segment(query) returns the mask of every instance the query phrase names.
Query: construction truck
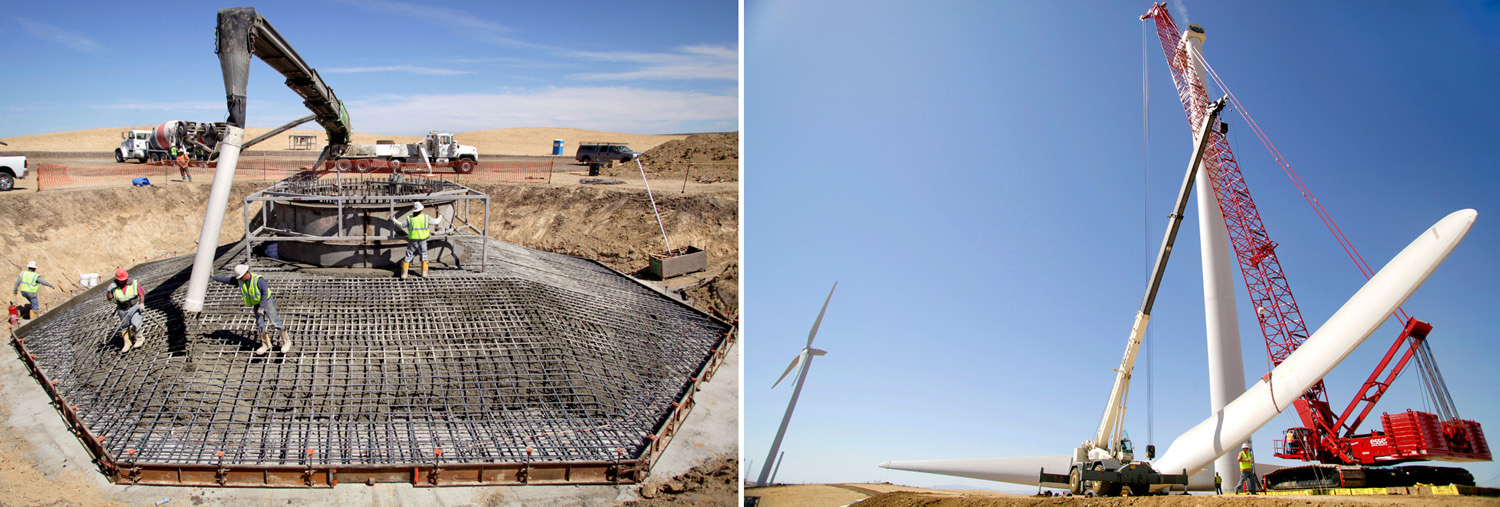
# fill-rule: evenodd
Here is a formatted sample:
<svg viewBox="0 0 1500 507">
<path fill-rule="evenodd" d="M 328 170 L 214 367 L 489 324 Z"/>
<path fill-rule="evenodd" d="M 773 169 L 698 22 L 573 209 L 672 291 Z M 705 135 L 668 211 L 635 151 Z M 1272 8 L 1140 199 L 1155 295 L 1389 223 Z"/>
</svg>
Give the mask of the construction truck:
<svg viewBox="0 0 1500 507">
<path fill-rule="evenodd" d="M 218 143 L 225 130 L 225 122 L 206 122 L 202 123 L 178 120 L 164 122 L 150 130 L 130 130 L 121 133 L 122 141 L 114 153 L 116 162 L 124 162 L 133 159 L 140 163 L 151 162 L 158 162 L 170 159 L 172 149 L 176 148 L 180 153 L 187 153 L 194 158 L 201 155 L 210 160 L 217 157 Z"/>
<path fill-rule="evenodd" d="M 14 180 L 19 179 L 24 179 L 28 173 L 29 167 L 29 163 L 25 156 L 0 156 L 0 191 L 8 191 L 14 188 Z"/>
<path fill-rule="evenodd" d="M 431 131 L 421 142 L 406 144 L 400 144 L 387 140 L 379 140 L 375 145 L 350 144 L 341 156 L 331 163 L 332 167 L 339 170 L 354 170 L 360 172 L 366 172 L 382 167 L 387 167 L 394 171 L 399 171 L 406 163 L 446 164 L 452 167 L 456 172 L 466 174 L 472 172 L 477 162 L 478 152 L 476 147 L 458 144 L 451 133 Z"/>
</svg>

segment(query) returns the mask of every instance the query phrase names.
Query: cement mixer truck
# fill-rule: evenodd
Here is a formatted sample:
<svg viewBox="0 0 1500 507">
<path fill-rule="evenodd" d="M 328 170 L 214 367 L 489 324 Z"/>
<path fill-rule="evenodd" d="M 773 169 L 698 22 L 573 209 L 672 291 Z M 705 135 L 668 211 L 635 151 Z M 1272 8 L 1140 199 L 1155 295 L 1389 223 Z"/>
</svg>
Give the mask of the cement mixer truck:
<svg viewBox="0 0 1500 507">
<path fill-rule="evenodd" d="M 162 161 L 170 158 L 172 148 L 192 154 L 201 154 L 208 155 L 210 159 L 216 157 L 219 139 L 225 131 L 224 122 L 207 123 L 173 120 L 161 124 L 150 130 L 130 130 L 122 133 L 122 142 L 115 152 L 115 162 L 122 162 L 133 159 L 141 163 Z"/>
</svg>

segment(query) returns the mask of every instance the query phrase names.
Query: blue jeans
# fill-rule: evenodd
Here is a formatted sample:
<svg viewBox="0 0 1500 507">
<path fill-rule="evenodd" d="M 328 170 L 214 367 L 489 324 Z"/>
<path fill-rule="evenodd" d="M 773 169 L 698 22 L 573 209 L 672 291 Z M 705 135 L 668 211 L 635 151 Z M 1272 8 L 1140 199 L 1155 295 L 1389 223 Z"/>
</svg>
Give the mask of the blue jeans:
<svg viewBox="0 0 1500 507">
<path fill-rule="evenodd" d="M 256 319 L 256 323 L 258 332 L 263 334 L 266 328 L 265 324 L 268 317 L 276 330 L 284 330 L 283 324 L 277 313 L 273 300 L 269 299 L 264 299 L 253 309 Z"/>
<path fill-rule="evenodd" d="M 41 309 L 37 298 L 37 293 L 31 292 L 23 292 L 25 291 L 19 293 L 28 300 L 30 306 L 30 310 L 33 315 Z"/>
<path fill-rule="evenodd" d="M 428 261 L 427 244 L 427 240 L 409 240 L 405 256 L 402 262 L 406 263 L 410 263 L 416 255 L 419 251 L 421 259 L 424 262 Z"/>
<path fill-rule="evenodd" d="M 1240 491 L 1242 487 L 1244 491 L 1253 493 L 1258 490 L 1257 480 L 1252 470 L 1242 470 L 1241 478 L 1239 483 L 1236 487 L 1236 491 Z"/>
<path fill-rule="evenodd" d="M 136 333 L 140 332 L 142 324 L 142 318 L 140 313 L 143 309 L 143 305 L 138 304 L 127 308 L 116 308 L 117 316 L 120 319 L 119 330 L 129 329 Z"/>
</svg>

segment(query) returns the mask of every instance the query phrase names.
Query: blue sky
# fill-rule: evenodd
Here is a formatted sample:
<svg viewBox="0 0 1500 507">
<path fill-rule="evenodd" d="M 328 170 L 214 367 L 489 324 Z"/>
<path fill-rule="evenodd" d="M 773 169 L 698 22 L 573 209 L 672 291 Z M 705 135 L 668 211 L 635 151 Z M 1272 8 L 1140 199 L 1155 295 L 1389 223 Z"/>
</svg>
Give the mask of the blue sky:
<svg viewBox="0 0 1500 507">
<path fill-rule="evenodd" d="M 431 129 L 454 131 L 516 127 L 566 127 L 650 134 L 736 130 L 738 126 L 738 5 L 734 2 L 440 2 L 381 0 L 260 1 L 254 5 L 346 102 L 356 132 L 420 135 Z M 169 120 L 220 121 L 226 116 L 222 75 L 213 47 L 217 8 L 234 6 L 191 1 L 137 2 L 10 2 L 0 18 L 0 137 L 90 128 L 153 124 Z M 285 80 L 262 62 L 251 66 L 248 124 L 253 127 L 273 127 L 307 113 L 299 97 L 281 84 Z"/>
<path fill-rule="evenodd" d="M 758 474 L 790 394 L 790 384 L 769 388 L 799 350 L 831 284 L 840 282 L 814 345 L 829 352 L 816 360 L 782 449 L 787 452 L 777 480 L 788 482 L 881 481 L 918 485 L 971 485 L 1025 492 L 1029 488 L 877 468 L 887 460 L 1063 455 L 1094 433 L 1189 153 L 1190 133 L 1153 29 L 1146 46 L 1150 156 L 1148 171 L 1143 128 L 1142 15 L 1151 2 L 897 2 L 861 4 L 752 0 L 745 2 L 744 452 Z M 1398 3 L 1188 3 L 1171 6 L 1178 23 L 1204 25 L 1208 60 L 1371 264 L 1377 269 L 1435 221 L 1460 208 L 1481 213 L 1470 235 L 1404 307 L 1436 327 L 1429 340 L 1462 417 L 1479 421 L 1500 438 L 1499 368 L 1493 366 L 1500 353 L 1500 172 L 1493 149 L 1500 110 L 1500 8 L 1494 2 Z M 1153 442 L 1160 449 L 1208 415 L 1202 299 L 1195 206 L 1190 207 L 1154 310 L 1148 349 L 1139 362 L 1126 425 L 1138 448 Z M 1230 113 L 1231 141 L 1301 309 L 1314 330 L 1365 281 L 1237 113 Z M 1342 409 L 1400 331 L 1393 321 L 1380 329 L 1325 380 L 1334 405 Z M 1258 379 L 1269 366 L 1236 272 L 1247 379 Z M 1375 411 L 1392 411 L 1426 408 L 1415 373 L 1401 377 Z M 1276 463 L 1267 444 L 1297 419 L 1289 410 L 1255 435 L 1261 460 Z M 1467 465 L 1483 486 L 1500 486 L 1500 464 Z"/>
</svg>

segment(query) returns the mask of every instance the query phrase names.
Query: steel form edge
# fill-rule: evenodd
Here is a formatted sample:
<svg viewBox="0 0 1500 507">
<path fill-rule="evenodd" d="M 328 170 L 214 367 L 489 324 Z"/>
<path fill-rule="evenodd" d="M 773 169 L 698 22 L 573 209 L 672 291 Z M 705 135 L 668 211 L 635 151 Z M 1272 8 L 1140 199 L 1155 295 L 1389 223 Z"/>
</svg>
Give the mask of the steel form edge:
<svg viewBox="0 0 1500 507">
<path fill-rule="evenodd" d="M 138 462 L 111 456 L 87 429 L 72 406 L 54 389 L 55 382 L 48 380 L 21 339 L 10 329 L 11 343 L 31 374 L 41 385 L 63 418 L 70 432 L 82 442 L 94 462 L 111 483 L 125 485 L 137 485 L 270 488 L 330 488 L 340 483 L 405 483 L 418 487 L 525 485 L 616 485 L 637 484 L 644 481 L 696 404 L 693 395 L 722 365 L 738 334 L 738 319 L 728 322 L 676 299 L 667 298 L 712 320 L 728 325 L 729 329 L 710 350 L 677 401 L 673 402 L 671 412 L 648 438 L 650 442 L 640 458 L 611 461 L 493 463 L 356 465 L 339 466 L 311 465 L 302 467 L 283 465 L 222 465 Z M 82 299 L 76 296 L 38 319 L 48 317 Z M 610 271 L 635 281 L 599 260 L 587 259 Z M 84 291 L 99 291 L 106 283 Z M 644 287 L 656 289 L 637 280 Z"/>
</svg>

